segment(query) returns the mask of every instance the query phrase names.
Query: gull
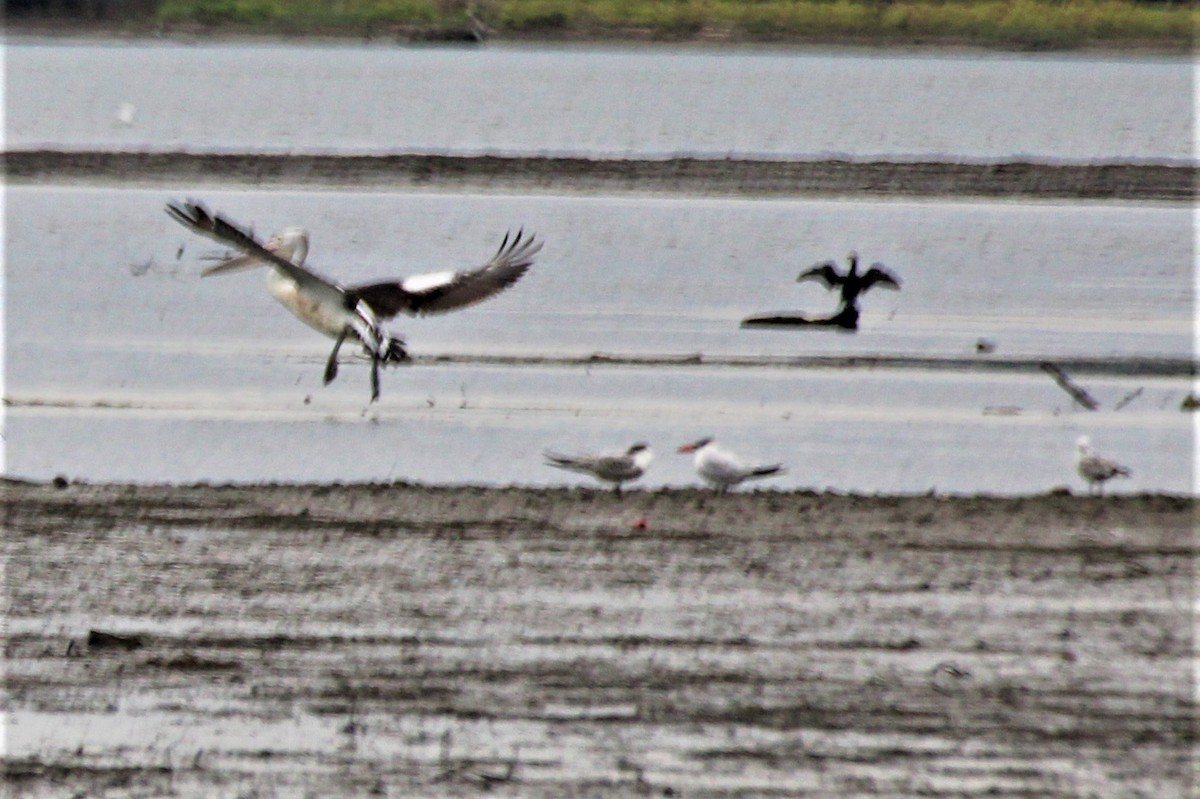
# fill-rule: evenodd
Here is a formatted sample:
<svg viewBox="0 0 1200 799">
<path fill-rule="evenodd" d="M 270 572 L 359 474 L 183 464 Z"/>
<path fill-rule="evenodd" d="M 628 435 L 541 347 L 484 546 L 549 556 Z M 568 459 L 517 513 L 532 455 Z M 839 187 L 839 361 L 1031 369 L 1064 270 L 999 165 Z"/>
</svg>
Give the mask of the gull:
<svg viewBox="0 0 1200 799">
<path fill-rule="evenodd" d="M 1130 477 L 1132 473 L 1130 469 L 1097 453 L 1092 447 L 1089 437 L 1085 435 L 1078 439 L 1076 445 L 1076 468 L 1081 477 L 1088 483 L 1090 494 L 1095 488 L 1102 497 L 1105 481 L 1118 476 Z"/>
<path fill-rule="evenodd" d="M 379 367 L 409 360 L 403 341 L 384 330 L 380 322 L 403 312 L 413 316 L 456 310 L 487 299 L 515 283 L 533 263 L 542 246 L 533 235 L 526 238 L 522 229 L 514 237 L 506 234 L 494 257 L 478 268 L 415 275 L 404 279 L 349 286 L 341 285 L 304 266 L 309 247 L 309 236 L 303 228 L 287 227 L 260 244 L 252 234 L 218 214 L 211 214 L 202 204 L 190 200 L 182 203 L 169 202 L 165 208 L 171 217 L 193 231 L 236 247 L 244 253 L 202 271 L 204 277 L 251 267 L 270 266 L 268 281 L 271 294 L 300 320 L 335 340 L 323 377 L 325 385 L 337 377 L 339 348 L 348 337 L 358 341 L 371 361 L 372 402 L 379 398 Z"/>
<path fill-rule="evenodd" d="M 712 438 L 704 438 L 678 447 L 677 453 L 694 453 L 694 466 L 700 477 L 722 493 L 748 479 L 757 479 L 786 473 L 786 468 L 781 464 L 760 465 L 747 463 L 732 453 L 718 446 Z"/>
<path fill-rule="evenodd" d="M 613 483 L 616 494 L 620 496 L 623 483 L 641 478 L 653 458 L 653 454 L 648 444 L 644 442 L 637 442 L 625 450 L 621 451 L 596 454 L 564 455 L 549 451 L 543 452 L 547 465 L 557 468 L 589 474 L 602 481 Z"/>
</svg>

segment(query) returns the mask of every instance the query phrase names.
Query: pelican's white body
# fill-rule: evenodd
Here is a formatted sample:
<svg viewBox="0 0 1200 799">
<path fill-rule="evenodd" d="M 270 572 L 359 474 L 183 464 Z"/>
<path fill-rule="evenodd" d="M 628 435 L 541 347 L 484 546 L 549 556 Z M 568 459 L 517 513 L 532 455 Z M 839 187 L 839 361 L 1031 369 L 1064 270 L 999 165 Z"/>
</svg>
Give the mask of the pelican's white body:
<svg viewBox="0 0 1200 799">
<path fill-rule="evenodd" d="M 323 297 L 311 291 L 305 291 L 295 280 L 276 265 L 269 264 L 268 285 L 271 295 L 301 321 L 323 334 L 336 339 L 349 327 L 355 327 L 355 314 L 346 308 L 340 297 L 334 291 Z M 298 227 L 287 227 L 270 238 L 264 246 L 300 267 L 304 265 L 309 247 L 307 231 Z"/>
<path fill-rule="evenodd" d="M 332 338 L 337 338 L 346 328 L 354 326 L 354 314 L 346 309 L 341 303 L 334 304 L 323 298 L 316 298 L 310 293 L 302 291 L 297 283 L 278 269 L 273 268 L 268 271 L 268 285 L 271 295 L 301 321 L 318 331 Z"/>
<path fill-rule="evenodd" d="M 335 285 L 316 278 L 304 287 L 279 265 L 250 255 L 244 255 L 229 260 L 212 269 L 209 273 L 225 272 L 253 266 L 268 266 L 267 281 L 270 294 L 297 318 L 315 330 L 331 338 L 338 339 L 348 329 L 353 330 L 363 342 L 376 341 L 382 337 L 374 330 L 377 323 L 373 314 L 362 308 L 347 308 L 343 292 Z M 298 266 L 303 267 L 309 247 L 308 233 L 300 227 L 287 227 L 272 237 L 262 246 Z"/>
</svg>

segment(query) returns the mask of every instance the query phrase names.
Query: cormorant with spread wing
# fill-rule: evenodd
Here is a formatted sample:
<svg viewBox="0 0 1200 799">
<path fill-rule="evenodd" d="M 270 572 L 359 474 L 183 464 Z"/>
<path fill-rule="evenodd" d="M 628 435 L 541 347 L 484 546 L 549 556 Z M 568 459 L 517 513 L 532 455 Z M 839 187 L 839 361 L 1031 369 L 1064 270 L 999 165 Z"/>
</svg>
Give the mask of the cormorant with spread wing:
<svg viewBox="0 0 1200 799">
<path fill-rule="evenodd" d="M 839 289 L 842 309 L 853 307 L 857 310 L 857 301 L 859 296 L 876 285 L 897 290 L 900 288 L 900 280 L 881 263 L 875 263 L 863 274 L 858 273 L 858 253 L 852 252 L 848 254 L 849 270 L 843 274 L 838 272 L 836 265 L 832 260 L 816 265 L 797 276 L 797 282 L 814 279 L 823 282 L 828 290 Z"/>
</svg>

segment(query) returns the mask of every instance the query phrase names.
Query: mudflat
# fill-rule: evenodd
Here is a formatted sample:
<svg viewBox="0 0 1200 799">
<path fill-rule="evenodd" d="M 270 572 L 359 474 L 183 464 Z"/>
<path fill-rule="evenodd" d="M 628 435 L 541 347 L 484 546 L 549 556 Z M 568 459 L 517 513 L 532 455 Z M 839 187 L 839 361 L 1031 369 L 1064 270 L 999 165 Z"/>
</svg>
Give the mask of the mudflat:
<svg viewBox="0 0 1200 799">
<path fill-rule="evenodd" d="M 50 484 L 3 482 L 7 576 L 7 781 L 13 796 L 296 796 L 745 796 L 1186 796 L 1193 784 L 1195 499 L 1166 496 L 899 497 L 680 489 L 611 493 L 577 489 L 434 487 L 405 484 L 174 486 Z"/>
<path fill-rule="evenodd" d="M 0 157 L 6 180 L 21 182 L 187 182 L 197 185 L 297 185 L 569 192 L 679 192 L 697 195 L 802 196 L 960 196 L 989 198 L 1106 199 L 1190 202 L 1195 195 L 1196 171 L 1195 165 L 1136 163 L 1061 164 L 1018 161 L 997 163 L 827 160 L 776 160 L 692 158 L 637 159 L 527 156 L 472 156 L 412 154 L 365 155 L 75 151 L 30 150 L 5 152 Z"/>
</svg>

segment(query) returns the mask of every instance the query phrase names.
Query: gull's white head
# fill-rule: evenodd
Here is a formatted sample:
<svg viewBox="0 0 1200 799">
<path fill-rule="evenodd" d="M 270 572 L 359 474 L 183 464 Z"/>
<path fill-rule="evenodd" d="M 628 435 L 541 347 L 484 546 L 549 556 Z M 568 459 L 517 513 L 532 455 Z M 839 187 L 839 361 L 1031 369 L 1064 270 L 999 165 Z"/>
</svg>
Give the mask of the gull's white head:
<svg viewBox="0 0 1200 799">
<path fill-rule="evenodd" d="M 1076 442 L 1076 450 L 1078 455 L 1082 457 L 1091 454 L 1092 450 L 1090 437 L 1086 435 L 1081 435 Z"/>
</svg>

